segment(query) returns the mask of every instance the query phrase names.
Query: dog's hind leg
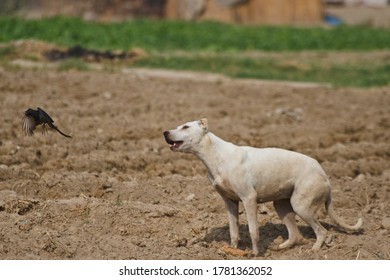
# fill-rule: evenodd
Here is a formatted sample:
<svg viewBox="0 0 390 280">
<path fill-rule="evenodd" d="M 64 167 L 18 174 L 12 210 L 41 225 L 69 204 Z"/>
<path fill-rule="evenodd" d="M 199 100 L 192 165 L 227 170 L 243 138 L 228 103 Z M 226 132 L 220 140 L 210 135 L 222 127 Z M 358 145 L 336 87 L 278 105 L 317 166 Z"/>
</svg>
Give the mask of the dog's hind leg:
<svg viewBox="0 0 390 280">
<path fill-rule="evenodd" d="M 288 231 L 288 239 L 277 247 L 280 249 L 283 249 L 291 247 L 299 243 L 303 240 L 303 238 L 297 226 L 295 218 L 296 215 L 293 209 L 289 200 L 290 199 L 282 199 L 284 200 L 280 200 L 274 201 L 274 207 L 278 215 L 286 226 Z"/>
<path fill-rule="evenodd" d="M 300 216 L 306 223 L 310 225 L 315 233 L 316 237 L 316 241 L 311 250 L 317 251 L 320 249 L 326 238 L 327 230 L 317 221 L 316 217 L 316 213 L 319 208 L 319 206 L 323 204 L 325 200 L 325 196 L 320 194 L 319 192 L 317 196 L 310 197 L 310 195 L 304 194 L 300 194 L 294 193 L 291 199 L 291 204 L 296 214 Z"/>
<path fill-rule="evenodd" d="M 318 251 L 321 247 L 325 240 L 327 231 L 317 220 L 314 216 L 308 213 L 300 213 L 299 216 L 312 227 L 316 235 L 316 241 L 312 248 L 313 251 Z"/>
<path fill-rule="evenodd" d="M 224 200 L 227 211 L 229 223 L 229 227 L 231 243 L 231 247 L 233 248 L 237 248 L 239 237 L 239 217 L 238 219 L 239 213 L 239 205 L 238 201 L 234 201 L 222 196 L 223 200 Z"/>
</svg>

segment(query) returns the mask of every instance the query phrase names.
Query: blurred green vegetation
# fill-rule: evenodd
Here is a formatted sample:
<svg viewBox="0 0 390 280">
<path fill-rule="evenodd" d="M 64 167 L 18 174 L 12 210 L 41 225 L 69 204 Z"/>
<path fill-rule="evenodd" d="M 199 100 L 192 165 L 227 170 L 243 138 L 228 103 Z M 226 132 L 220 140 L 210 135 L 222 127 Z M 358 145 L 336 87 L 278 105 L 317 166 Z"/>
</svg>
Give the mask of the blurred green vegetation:
<svg viewBox="0 0 390 280">
<path fill-rule="evenodd" d="M 138 20 L 106 24 L 94 22 L 87 22 L 80 19 L 59 17 L 53 18 L 46 18 L 39 20 L 29 20 L 13 17 L 0 17 L 0 42 L 6 42 L 11 40 L 31 38 L 52 42 L 67 46 L 82 45 L 80 46 L 96 49 L 126 49 L 138 47 L 148 51 L 153 50 L 165 51 L 173 50 L 241 51 L 254 50 L 277 51 L 326 50 L 367 50 L 388 49 L 390 45 L 390 30 L 380 29 L 374 29 L 367 27 L 351 27 L 343 26 L 335 28 L 307 27 L 282 27 L 234 25 L 212 22 L 155 21 L 151 20 Z"/>
<path fill-rule="evenodd" d="M 136 60 L 127 66 L 136 67 L 167 68 L 171 69 L 201 71 L 220 73 L 233 77 L 257 78 L 279 80 L 308 81 L 330 83 L 340 86 L 355 86 L 362 87 L 390 85 L 390 56 L 374 57 L 364 63 L 358 60 L 327 64 L 314 60 L 301 63 L 297 57 L 298 65 L 285 63 L 284 53 L 289 53 L 289 60 L 296 52 L 334 52 L 341 51 L 362 53 L 390 49 L 390 30 L 382 29 L 373 29 L 365 26 L 355 27 L 342 26 L 334 28 L 310 27 L 283 27 L 234 25 L 212 22 L 194 22 L 139 20 L 111 23 L 86 22 L 80 19 L 59 17 L 36 20 L 29 20 L 13 17 L 0 17 L 0 42 L 8 42 L 20 39 L 37 39 L 69 47 L 78 46 L 95 50 L 125 50 L 140 48 L 148 52 L 147 56 Z M 88 65 L 77 59 L 63 62 L 60 70 L 76 69 L 88 71 Z M 240 55 L 258 51 L 272 53 L 272 57 L 265 55 L 260 56 Z M 0 51 L 0 59 L 13 52 L 9 47 L 3 47 Z M 204 56 L 204 53 L 213 54 Z M 275 58 L 275 53 L 280 55 Z"/>
<path fill-rule="evenodd" d="M 358 62 L 326 66 L 317 61 L 313 61 L 309 64 L 305 63 L 300 64 L 295 62 L 291 63 L 284 61 L 283 58 L 270 58 L 232 57 L 228 59 L 224 56 L 216 56 L 212 58 L 200 56 L 190 57 L 165 57 L 153 56 L 155 57 L 138 60 L 133 65 L 138 67 L 163 68 L 177 70 L 188 70 L 221 73 L 231 77 L 244 78 L 252 78 L 272 80 L 281 80 L 311 82 L 330 83 L 336 86 L 349 86 L 360 87 L 383 86 L 390 85 L 390 56 L 388 62 L 378 63 L 378 62 L 368 65 L 363 65 Z"/>
</svg>

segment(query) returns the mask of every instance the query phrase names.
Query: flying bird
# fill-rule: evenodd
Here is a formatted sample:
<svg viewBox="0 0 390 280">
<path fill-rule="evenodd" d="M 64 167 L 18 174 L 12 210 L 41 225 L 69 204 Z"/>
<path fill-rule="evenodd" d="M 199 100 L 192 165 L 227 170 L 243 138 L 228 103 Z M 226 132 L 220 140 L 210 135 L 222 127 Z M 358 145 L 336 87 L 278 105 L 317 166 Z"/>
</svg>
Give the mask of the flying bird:
<svg viewBox="0 0 390 280">
<path fill-rule="evenodd" d="M 38 107 L 36 111 L 30 108 L 24 112 L 23 121 L 23 129 L 28 136 L 32 136 L 35 129 L 38 125 L 42 125 L 43 130 L 43 134 L 47 132 L 47 128 L 46 125 L 47 125 L 51 128 L 57 131 L 62 135 L 66 137 L 71 138 L 71 136 L 67 135 L 62 132 L 53 124 L 54 122 L 50 116 L 42 109 Z"/>
</svg>

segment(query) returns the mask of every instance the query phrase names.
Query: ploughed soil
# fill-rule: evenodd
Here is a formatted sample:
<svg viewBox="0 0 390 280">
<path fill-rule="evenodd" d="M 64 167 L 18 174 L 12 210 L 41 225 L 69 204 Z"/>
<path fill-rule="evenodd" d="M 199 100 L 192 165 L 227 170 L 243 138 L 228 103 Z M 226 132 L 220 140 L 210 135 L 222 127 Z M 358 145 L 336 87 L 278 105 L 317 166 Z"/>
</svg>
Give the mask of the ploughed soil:
<svg viewBox="0 0 390 280">
<path fill-rule="evenodd" d="M 222 138 L 239 145 L 262 147 L 279 147 L 304 153 L 319 160 L 330 179 L 336 212 L 349 224 L 354 224 L 360 215 L 364 220 L 363 232 L 351 234 L 340 231 L 333 225 L 322 208 L 317 215 L 328 231 L 328 238 L 319 253 L 311 250 L 315 237 L 312 229 L 298 218 L 298 223 L 306 242 L 293 248 L 280 251 L 274 249 L 287 238 L 287 231 L 269 202 L 259 207 L 260 259 L 390 259 L 390 88 L 353 89 L 299 84 L 226 79 L 221 77 L 188 73 L 148 71 L 98 72 L 61 71 L 50 69 L 0 68 L 0 99 L 1 103 L 0 148 L 0 259 L 247 259 L 251 246 L 244 208 L 240 206 L 240 241 L 238 250 L 230 250 L 228 222 L 223 202 L 208 181 L 205 167 L 194 155 L 171 152 L 161 133 L 188 121 L 208 117 L 210 131 Z M 33 137 L 25 136 L 22 130 L 22 114 L 26 109 L 40 107 L 50 114 L 58 127 L 73 138 L 69 139 L 52 130 L 44 136 L 38 127 Z"/>
</svg>

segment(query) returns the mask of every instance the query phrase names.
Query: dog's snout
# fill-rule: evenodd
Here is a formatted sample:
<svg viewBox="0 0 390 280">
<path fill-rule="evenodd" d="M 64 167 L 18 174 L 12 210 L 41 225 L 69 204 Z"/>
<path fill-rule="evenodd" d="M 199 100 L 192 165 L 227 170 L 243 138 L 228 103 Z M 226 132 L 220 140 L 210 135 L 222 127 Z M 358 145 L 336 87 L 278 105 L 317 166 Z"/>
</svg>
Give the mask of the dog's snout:
<svg viewBox="0 0 390 280">
<path fill-rule="evenodd" d="M 171 141 L 169 136 L 170 134 L 170 132 L 168 131 L 164 131 L 163 134 L 165 139 L 167 143 L 171 143 L 169 142 Z"/>
<path fill-rule="evenodd" d="M 171 145 L 174 143 L 170 138 L 170 132 L 168 131 L 164 131 L 163 134 L 166 142 Z"/>
</svg>

